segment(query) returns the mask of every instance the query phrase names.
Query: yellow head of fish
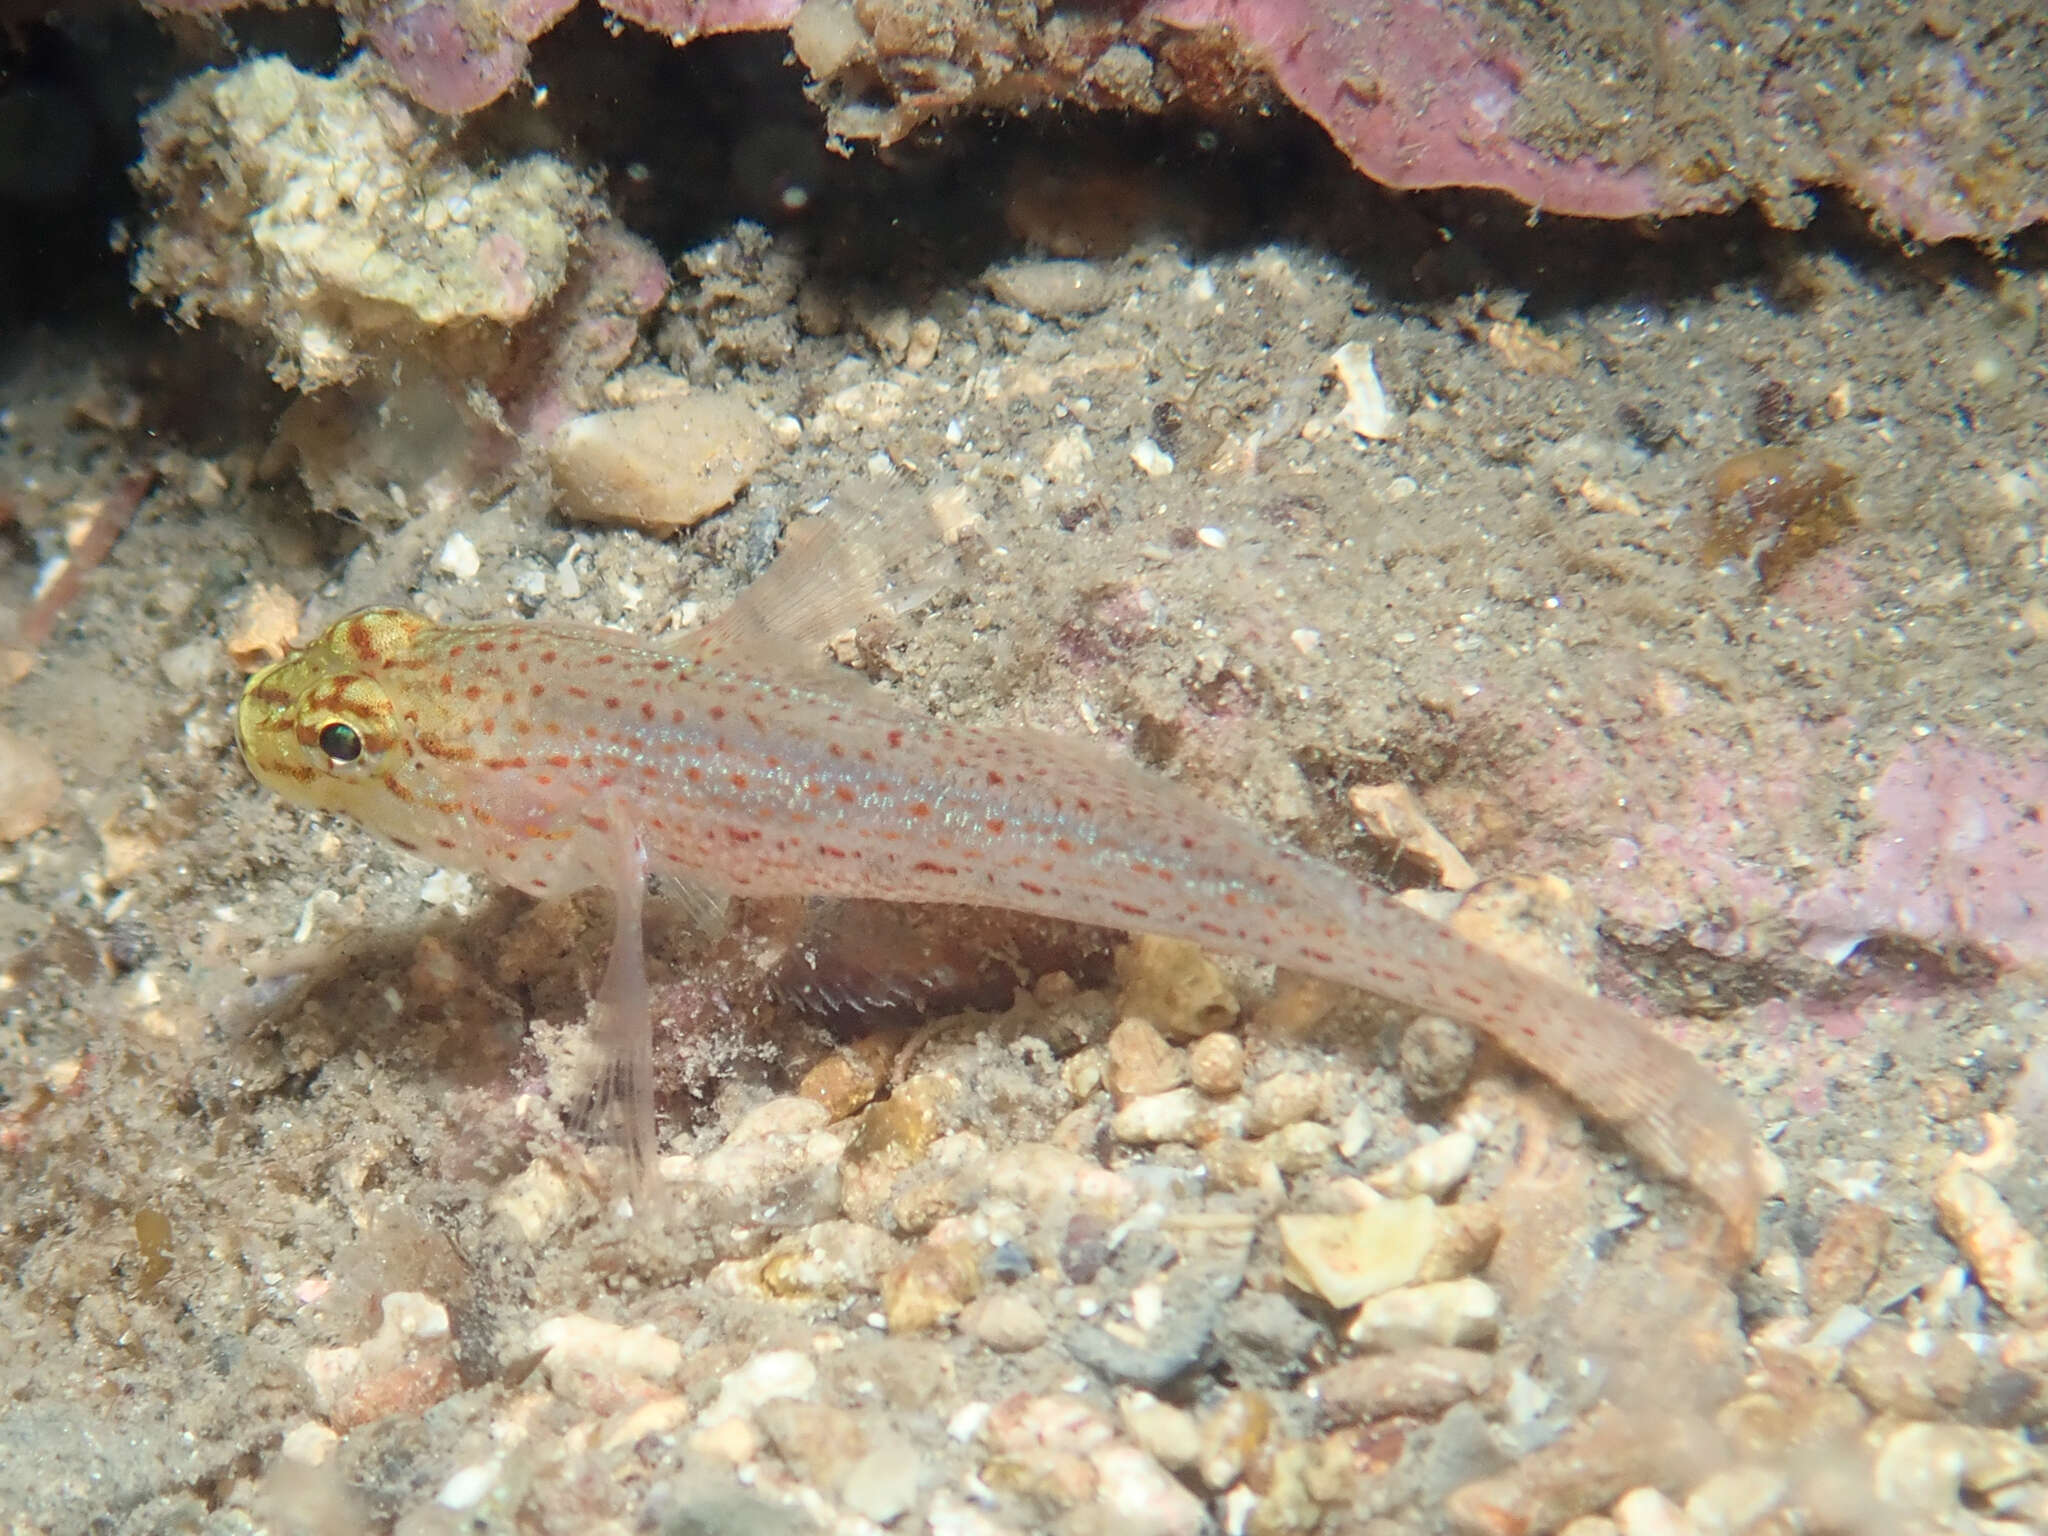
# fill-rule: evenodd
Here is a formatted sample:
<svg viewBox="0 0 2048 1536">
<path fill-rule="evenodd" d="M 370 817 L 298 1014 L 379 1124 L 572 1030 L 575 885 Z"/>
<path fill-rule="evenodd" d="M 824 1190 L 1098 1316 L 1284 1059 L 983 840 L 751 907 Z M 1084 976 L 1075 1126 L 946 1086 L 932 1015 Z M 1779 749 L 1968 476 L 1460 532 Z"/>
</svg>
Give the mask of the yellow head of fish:
<svg viewBox="0 0 2048 1536">
<path fill-rule="evenodd" d="M 393 658 L 401 656 L 430 620 L 399 609 L 369 609 L 342 618 L 304 648 L 250 677 L 236 710 L 236 731 L 240 749 L 255 779 L 295 804 L 362 817 L 395 766 L 393 756 L 401 750 L 397 709 L 378 676 Z"/>
</svg>

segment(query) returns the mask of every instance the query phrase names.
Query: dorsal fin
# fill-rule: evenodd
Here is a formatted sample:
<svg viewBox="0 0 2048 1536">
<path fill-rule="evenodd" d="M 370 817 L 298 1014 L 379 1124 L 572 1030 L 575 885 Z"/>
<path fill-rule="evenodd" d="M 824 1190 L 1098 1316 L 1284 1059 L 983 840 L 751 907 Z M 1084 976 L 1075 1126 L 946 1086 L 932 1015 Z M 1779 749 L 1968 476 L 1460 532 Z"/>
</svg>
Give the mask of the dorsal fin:
<svg viewBox="0 0 2048 1536">
<path fill-rule="evenodd" d="M 874 487 L 857 486 L 840 490 L 828 512 L 791 522 L 775 561 L 720 616 L 684 638 L 678 650 L 712 664 L 826 668 L 826 643 L 876 614 L 901 612 L 928 598 L 942 580 L 949 557 L 913 486 L 894 477 Z"/>
</svg>

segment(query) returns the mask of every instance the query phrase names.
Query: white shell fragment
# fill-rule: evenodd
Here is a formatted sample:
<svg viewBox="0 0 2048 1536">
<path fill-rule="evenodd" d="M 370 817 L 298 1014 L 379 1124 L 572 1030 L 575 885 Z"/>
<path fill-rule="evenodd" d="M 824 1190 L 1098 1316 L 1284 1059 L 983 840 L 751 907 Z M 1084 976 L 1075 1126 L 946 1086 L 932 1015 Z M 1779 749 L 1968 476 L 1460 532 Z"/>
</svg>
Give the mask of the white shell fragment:
<svg viewBox="0 0 2048 1536">
<path fill-rule="evenodd" d="M 1390 404 L 1376 371 L 1372 349 L 1369 344 L 1353 342 L 1340 347 L 1331 355 L 1329 367 L 1346 392 L 1347 401 L 1338 414 L 1338 422 L 1362 438 L 1376 441 L 1397 439 L 1403 425 L 1401 415 Z"/>
<path fill-rule="evenodd" d="M 459 530 L 450 534 L 434 561 L 434 567 L 460 581 L 469 582 L 477 576 L 481 568 L 480 555 L 473 541 Z"/>
<path fill-rule="evenodd" d="M 1348 1214 L 1283 1214 L 1276 1219 L 1288 1282 L 1319 1297 L 1342 1309 L 1416 1280 L 1438 1236 L 1438 1208 L 1426 1197 L 1389 1201 L 1372 1208 Z"/>
</svg>

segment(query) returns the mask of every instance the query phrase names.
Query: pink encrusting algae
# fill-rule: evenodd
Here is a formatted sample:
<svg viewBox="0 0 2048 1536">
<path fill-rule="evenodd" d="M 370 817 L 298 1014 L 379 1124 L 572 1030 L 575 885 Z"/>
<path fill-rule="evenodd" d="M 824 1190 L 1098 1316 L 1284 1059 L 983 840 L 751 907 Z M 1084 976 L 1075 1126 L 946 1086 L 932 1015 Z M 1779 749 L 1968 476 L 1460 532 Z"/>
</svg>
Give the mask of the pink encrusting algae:
<svg viewBox="0 0 2048 1536">
<path fill-rule="evenodd" d="M 616 898 L 615 946 L 599 1000 L 629 1117 L 629 1149 L 642 1165 L 654 1154 L 651 1035 L 640 935 L 642 886 L 649 870 L 752 896 L 816 895 L 991 907 L 1176 937 L 1347 984 L 1475 1026 L 1608 1123 L 1658 1172 L 1690 1182 L 1722 1212 L 1733 1247 L 1747 1251 L 1759 1201 L 1747 1114 L 1699 1062 L 1619 1007 L 1517 967 L 1329 864 L 1270 841 L 1169 780 L 1079 742 L 1043 733 L 943 724 L 909 711 L 860 679 L 785 659 L 775 630 L 744 596 L 733 612 L 672 652 L 619 632 L 511 622 L 441 624 L 402 609 L 370 609 L 337 622 L 307 648 L 250 679 L 238 712 L 238 737 L 254 774 L 289 800 L 350 815 L 401 847 L 544 896 L 603 886 Z M 801 588 L 777 566 L 754 591 Z"/>
</svg>

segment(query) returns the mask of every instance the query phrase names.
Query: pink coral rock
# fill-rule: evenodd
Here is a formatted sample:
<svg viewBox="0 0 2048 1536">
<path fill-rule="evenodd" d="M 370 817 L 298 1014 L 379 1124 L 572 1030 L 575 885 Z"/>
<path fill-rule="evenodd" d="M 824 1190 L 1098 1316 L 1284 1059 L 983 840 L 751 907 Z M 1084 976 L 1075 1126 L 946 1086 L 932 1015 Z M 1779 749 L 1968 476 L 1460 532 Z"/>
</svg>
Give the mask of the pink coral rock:
<svg viewBox="0 0 2048 1536">
<path fill-rule="evenodd" d="M 1179 26 L 1227 25 L 1260 55 L 1291 100 L 1325 128 L 1361 171 L 1383 184 L 1399 188 L 1486 187 L 1511 193 L 1536 208 L 1567 214 L 1624 217 L 1670 211 L 1671 195 L 1653 171 L 1585 158 L 1560 159 L 1518 141 L 1512 125 L 1524 72 L 1517 60 L 1482 43 L 1471 20 L 1458 9 L 1429 0 L 1376 0 L 1338 6 L 1326 0 L 1156 0 L 1151 13 Z"/>
<path fill-rule="evenodd" d="M 1837 961 L 1868 937 L 1890 933 L 1938 946 L 1971 945 L 2008 967 L 2048 962 L 2048 755 L 2005 756 L 1946 732 L 1915 743 L 1898 754 L 1873 786 L 1869 806 L 1872 827 L 1854 867 L 1795 902 L 1792 915 L 1806 928 L 1804 947 L 1811 953 Z"/>
</svg>

